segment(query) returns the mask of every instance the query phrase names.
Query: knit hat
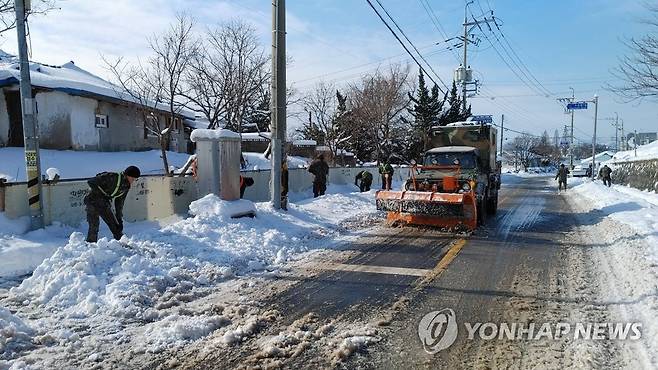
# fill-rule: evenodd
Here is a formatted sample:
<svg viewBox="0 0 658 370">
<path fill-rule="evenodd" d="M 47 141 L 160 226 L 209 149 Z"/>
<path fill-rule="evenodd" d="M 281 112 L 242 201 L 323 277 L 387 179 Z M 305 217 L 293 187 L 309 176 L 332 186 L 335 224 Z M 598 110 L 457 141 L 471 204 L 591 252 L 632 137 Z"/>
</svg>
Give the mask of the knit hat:
<svg viewBox="0 0 658 370">
<path fill-rule="evenodd" d="M 138 178 L 140 177 L 141 173 L 139 168 L 135 166 L 128 166 L 124 171 L 124 175 L 131 177 Z"/>
</svg>

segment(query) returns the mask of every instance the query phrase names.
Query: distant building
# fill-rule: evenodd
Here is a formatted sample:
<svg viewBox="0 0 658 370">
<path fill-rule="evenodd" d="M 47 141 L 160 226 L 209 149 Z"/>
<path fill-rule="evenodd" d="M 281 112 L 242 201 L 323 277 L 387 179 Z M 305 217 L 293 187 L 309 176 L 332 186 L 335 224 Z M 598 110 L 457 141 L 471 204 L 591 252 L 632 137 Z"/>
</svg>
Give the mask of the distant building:
<svg viewBox="0 0 658 370">
<path fill-rule="evenodd" d="M 33 93 L 36 104 L 40 146 L 47 149 L 109 151 L 134 151 L 160 148 L 157 136 L 147 129 L 138 105 L 109 82 L 78 67 L 72 61 L 59 66 L 53 66 L 32 62 L 30 64 Z M 18 59 L 14 56 L 0 51 L 0 146 L 23 146 L 23 132 L 19 86 L 20 74 Z M 180 152 L 189 152 L 189 134 L 194 127 L 194 112 L 183 111 L 174 117 L 169 150 Z M 164 106 L 152 112 L 162 122 L 171 122 L 172 117 Z"/>
<path fill-rule="evenodd" d="M 658 134 L 655 132 L 646 132 L 642 133 L 637 133 L 637 139 L 636 143 L 638 146 L 648 144 L 654 141 L 658 140 Z M 632 143 L 632 140 L 635 135 L 635 133 L 628 133 L 627 138 L 628 142 Z"/>
</svg>

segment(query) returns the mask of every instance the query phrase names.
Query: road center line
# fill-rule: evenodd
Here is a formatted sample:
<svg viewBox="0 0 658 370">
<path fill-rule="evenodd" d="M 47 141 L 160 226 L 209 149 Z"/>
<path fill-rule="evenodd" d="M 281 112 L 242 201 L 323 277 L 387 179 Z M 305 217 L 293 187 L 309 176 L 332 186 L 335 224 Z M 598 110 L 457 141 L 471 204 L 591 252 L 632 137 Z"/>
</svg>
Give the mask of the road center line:
<svg viewBox="0 0 658 370">
<path fill-rule="evenodd" d="M 421 287 L 432 281 L 434 279 L 439 276 L 442 272 L 446 270 L 449 264 L 454 260 L 466 243 L 466 239 L 459 239 L 453 244 L 445 255 L 429 273 L 423 276 L 423 278 L 417 285 L 417 287 Z"/>
<path fill-rule="evenodd" d="M 327 264 L 322 264 L 315 267 L 319 269 L 337 271 L 356 272 L 373 273 L 393 275 L 404 275 L 422 277 L 433 271 L 429 269 L 421 269 L 407 268 L 383 266 L 363 265 L 332 263 Z"/>
</svg>

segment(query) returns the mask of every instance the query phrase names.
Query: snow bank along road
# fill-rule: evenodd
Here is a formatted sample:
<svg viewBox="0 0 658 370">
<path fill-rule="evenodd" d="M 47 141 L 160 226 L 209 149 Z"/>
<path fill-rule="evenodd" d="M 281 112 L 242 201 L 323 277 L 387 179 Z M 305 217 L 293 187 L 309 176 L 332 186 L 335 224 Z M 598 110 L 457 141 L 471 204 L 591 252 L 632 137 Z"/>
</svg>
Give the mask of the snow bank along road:
<svg viewBox="0 0 658 370">
<path fill-rule="evenodd" d="M 195 369 L 252 368 L 553 368 L 656 368 L 658 343 L 654 317 L 658 312 L 655 239 L 658 210 L 653 196 L 617 187 L 610 189 L 589 182 L 559 196 L 549 179 L 508 177 L 504 183 L 498 215 L 471 235 L 455 235 L 424 228 L 386 228 L 372 208 L 372 194 L 338 194 L 296 204 L 284 219 L 259 204 L 259 220 L 235 222 L 221 219 L 222 204 L 208 198 L 190 208 L 195 218 L 178 221 L 158 231 L 144 231 L 130 239 L 139 251 L 130 253 L 109 241 L 101 251 L 87 251 L 74 233 L 68 244 L 39 266 L 31 277 L 0 294 L 0 320 L 0 354 L 5 366 Z M 607 329 L 592 335 L 593 324 L 641 324 L 641 339 L 613 340 Z M 435 326 L 430 337 L 419 338 L 419 323 L 428 313 L 449 308 L 454 325 Z M 573 327 L 580 323 L 595 339 L 574 338 Z M 438 337 L 447 348 L 431 355 L 427 351 Z M 524 329 L 504 336 L 502 326 Z M 232 238 L 243 234 L 236 249 Z M 549 331 L 538 336 L 545 323 Z M 276 231 L 287 224 L 287 233 Z M 563 335 L 556 335 L 559 324 Z"/>
</svg>

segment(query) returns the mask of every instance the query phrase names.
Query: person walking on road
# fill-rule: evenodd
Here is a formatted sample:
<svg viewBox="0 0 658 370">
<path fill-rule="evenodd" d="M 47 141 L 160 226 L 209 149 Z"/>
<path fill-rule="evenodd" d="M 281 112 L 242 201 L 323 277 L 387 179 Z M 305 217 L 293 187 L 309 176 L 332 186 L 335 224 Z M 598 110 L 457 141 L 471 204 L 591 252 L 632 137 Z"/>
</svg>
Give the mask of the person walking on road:
<svg viewBox="0 0 658 370">
<path fill-rule="evenodd" d="M 372 184 L 373 178 L 372 174 L 368 171 L 367 170 L 363 170 L 356 175 L 355 180 L 355 185 L 360 187 L 360 192 L 365 192 L 370 191 L 370 189 Z"/>
<path fill-rule="evenodd" d="M 321 154 L 309 165 L 308 171 L 314 175 L 313 188 L 314 197 L 325 195 L 326 187 L 327 177 L 329 173 L 329 165 L 325 162 L 323 153 Z"/>
<path fill-rule="evenodd" d="M 123 209 L 125 200 L 132 184 L 136 179 L 140 177 L 140 171 L 138 167 L 134 166 L 129 166 L 124 171 L 119 173 L 111 172 L 103 172 L 98 174 L 87 182 L 91 190 L 89 194 L 85 196 L 84 201 L 86 207 L 87 219 L 89 227 L 86 242 L 97 242 L 99 229 L 99 216 L 106 223 L 113 235 L 114 239 L 120 240 L 123 235 Z M 114 213 L 112 210 L 112 202 L 114 202 Z"/>
<path fill-rule="evenodd" d="M 392 165 L 387 161 L 385 161 L 380 164 L 379 168 L 379 172 L 381 176 L 382 180 L 382 190 L 392 190 L 392 180 L 394 172 Z"/>
<path fill-rule="evenodd" d="M 609 188 L 611 185 L 611 173 L 613 172 L 611 168 L 606 164 L 601 168 L 600 172 L 600 176 L 602 179 L 605 186 L 606 184 Z"/>
<path fill-rule="evenodd" d="M 558 192 L 564 189 L 566 192 L 567 188 L 567 177 L 570 172 L 569 171 L 567 167 L 563 164 L 561 164 L 555 177 L 556 180 L 558 180 Z"/>
</svg>

